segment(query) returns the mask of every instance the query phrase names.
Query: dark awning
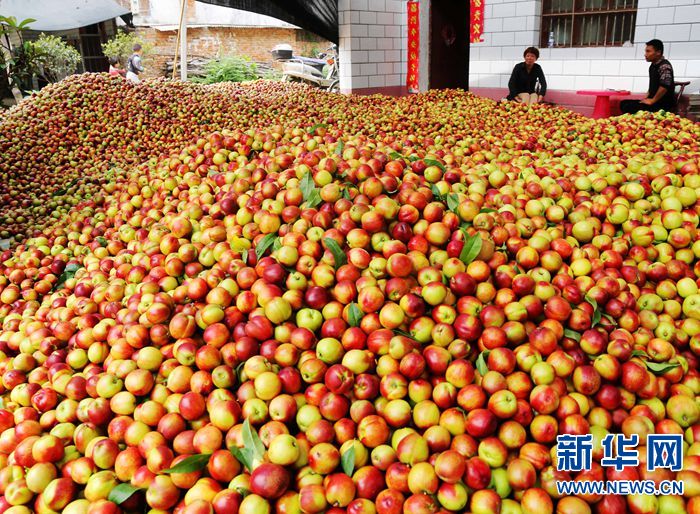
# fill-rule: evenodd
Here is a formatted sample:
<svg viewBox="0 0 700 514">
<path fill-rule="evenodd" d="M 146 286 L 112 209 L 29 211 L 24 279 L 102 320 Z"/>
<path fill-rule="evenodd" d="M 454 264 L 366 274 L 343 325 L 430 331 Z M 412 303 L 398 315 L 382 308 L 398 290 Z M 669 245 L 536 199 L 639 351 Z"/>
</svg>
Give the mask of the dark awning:
<svg viewBox="0 0 700 514">
<path fill-rule="evenodd" d="M 338 9 L 337 0 L 240 0 L 197 0 L 205 3 L 228 7 L 252 12 L 273 17 L 292 24 L 316 34 L 334 43 L 338 43 Z"/>
</svg>

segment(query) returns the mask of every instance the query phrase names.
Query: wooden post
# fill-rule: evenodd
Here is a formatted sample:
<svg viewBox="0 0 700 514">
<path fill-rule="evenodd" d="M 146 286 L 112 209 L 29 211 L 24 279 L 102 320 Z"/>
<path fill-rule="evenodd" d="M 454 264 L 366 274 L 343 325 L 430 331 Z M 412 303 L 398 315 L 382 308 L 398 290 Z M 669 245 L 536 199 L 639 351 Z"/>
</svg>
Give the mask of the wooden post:
<svg viewBox="0 0 700 514">
<path fill-rule="evenodd" d="M 180 60 L 181 64 L 180 69 L 180 77 L 181 81 L 187 81 L 188 74 L 187 63 L 187 10 L 186 6 L 188 0 L 182 0 L 183 5 L 180 24 L 180 30 L 181 34 L 180 39 Z"/>
<path fill-rule="evenodd" d="M 178 51 L 181 46 L 181 41 L 183 22 L 187 0 L 181 0 L 181 7 L 178 32 L 175 49 L 175 55 L 173 63 L 173 67 L 172 80 L 175 80 L 178 60 Z M 186 66 L 186 60 L 185 62 L 185 68 Z M 182 72 L 181 75 L 182 78 Z"/>
</svg>

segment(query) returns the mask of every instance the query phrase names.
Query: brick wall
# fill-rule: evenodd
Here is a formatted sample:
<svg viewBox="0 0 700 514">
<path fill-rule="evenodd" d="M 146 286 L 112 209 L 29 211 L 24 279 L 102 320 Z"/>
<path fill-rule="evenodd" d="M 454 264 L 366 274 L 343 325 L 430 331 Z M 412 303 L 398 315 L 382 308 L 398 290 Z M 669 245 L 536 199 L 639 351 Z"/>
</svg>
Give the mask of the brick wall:
<svg viewBox="0 0 700 514">
<path fill-rule="evenodd" d="M 405 0 L 338 0 L 339 18 L 339 38 L 340 86 L 342 91 L 352 91 L 372 89 L 400 89 L 405 82 L 407 59 L 407 9 Z"/>
<path fill-rule="evenodd" d="M 188 45 L 188 58 L 212 58 L 229 55 L 247 56 L 258 62 L 273 63 L 270 52 L 277 44 L 289 44 L 293 47 L 295 54 L 308 55 L 315 50 L 323 51 L 330 45 L 326 40 L 315 41 L 298 41 L 298 35 L 301 31 L 297 29 L 212 27 L 206 28 L 193 27 L 187 29 Z M 153 46 L 153 52 L 148 55 L 145 63 L 146 69 L 145 77 L 155 77 L 164 75 L 166 63 L 173 61 L 177 39 L 177 30 L 159 30 L 149 27 L 139 27 L 136 32 Z"/>
<path fill-rule="evenodd" d="M 610 88 L 644 92 L 648 85 L 648 64 L 643 59 L 644 43 L 653 37 L 663 40 L 666 46 L 665 55 L 672 62 L 677 80 L 700 80 L 700 0 L 639 0 L 634 40 L 635 44 L 629 47 L 569 48 L 540 49 L 540 63 L 546 75 L 549 88 L 561 90 L 596 89 Z M 487 0 L 485 10 L 484 42 L 470 45 L 470 86 L 476 88 L 506 88 L 513 65 L 522 60 L 522 52 L 527 46 L 539 44 L 542 0 Z M 700 82 L 694 82 L 693 89 L 698 90 Z"/>
</svg>

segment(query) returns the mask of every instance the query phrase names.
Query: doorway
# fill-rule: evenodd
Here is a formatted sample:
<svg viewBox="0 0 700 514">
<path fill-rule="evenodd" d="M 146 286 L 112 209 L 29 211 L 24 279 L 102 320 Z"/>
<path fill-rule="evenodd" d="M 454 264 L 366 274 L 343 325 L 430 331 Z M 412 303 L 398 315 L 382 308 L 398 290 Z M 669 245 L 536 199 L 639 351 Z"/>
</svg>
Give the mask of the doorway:
<svg viewBox="0 0 700 514">
<path fill-rule="evenodd" d="M 433 89 L 452 88 L 461 88 L 467 90 L 469 81 L 469 0 L 430 0 L 430 55 L 429 88 Z"/>
</svg>

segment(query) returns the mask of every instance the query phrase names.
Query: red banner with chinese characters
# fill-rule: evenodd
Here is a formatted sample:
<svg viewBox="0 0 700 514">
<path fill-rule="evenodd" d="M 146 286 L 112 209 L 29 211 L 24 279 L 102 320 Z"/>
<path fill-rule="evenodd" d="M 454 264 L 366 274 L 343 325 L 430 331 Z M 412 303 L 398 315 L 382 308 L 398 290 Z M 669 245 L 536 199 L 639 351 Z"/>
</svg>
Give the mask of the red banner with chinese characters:
<svg viewBox="0 0 700 514">
<path fill-rule="evenodd" d="M 407 1 L 408 11 L 408 50 L 407 73 L 407 84 L 408 90 L 417 92 L 419 90 L 418 77 L 419 35 L 419 3 L 415 1 Z"/>
<path fill-rule="evenodd" d="M 470 11 L 470 42 L 474 43 L 483 42 L 482 38 L 484 26 L 484 6 L 485 0 L 471 0 Z"/>
</svg>

